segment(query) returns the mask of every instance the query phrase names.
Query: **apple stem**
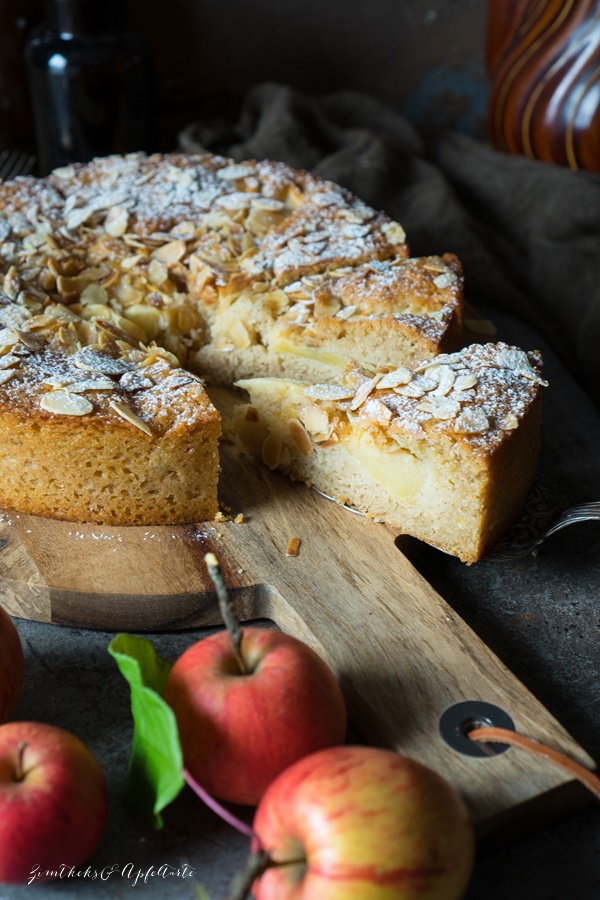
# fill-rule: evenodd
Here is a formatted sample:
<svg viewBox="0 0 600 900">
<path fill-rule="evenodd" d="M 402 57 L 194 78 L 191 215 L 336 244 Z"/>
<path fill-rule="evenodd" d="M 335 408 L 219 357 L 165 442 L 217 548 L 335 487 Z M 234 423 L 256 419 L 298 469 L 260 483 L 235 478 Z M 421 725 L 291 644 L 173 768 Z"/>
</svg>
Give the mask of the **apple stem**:
<svg viewBox="0 0 600 900">
<path fill-rule="evenodd" d="M 210 808 L 222 819 L 241 833 L 254 840 L 258 840 L 252 828 L 238 818 L 223 806 L 213 797 L 196 781 L 188 770 L 184 768 L 183 775 L 186 782 L 205 804 Z"/>
<path fill-rule="evenodd" d="M 267 851 L 259 847 L 258 849 L 252 850 L 247 859 L 244 868 L 238 875 L 233 884 L 227 900 L 245 900 L 249 893 L 254 882 L 272 865 L 272 861 Z"/>
<path fill-rule="evenodd" d="M 27 744 L 26 742 L 20 742 L 18 746 L 18 751 L 16 769 L 16 781 L 22 781 L 24 777 L 24 768 L 23 764 L 24 754 Z"/>
<path fill-rule="evenodd" d="M 217 559 L 214 553 L 207 553 L 204 558 L 211 578 L 215 587 L 222 616 L 231 641 L 233 651 L 242 674 L 247 674 L 247 669 L 241 651 L 241 645 L 243 634 L 230 596 Z"/>
</svg>

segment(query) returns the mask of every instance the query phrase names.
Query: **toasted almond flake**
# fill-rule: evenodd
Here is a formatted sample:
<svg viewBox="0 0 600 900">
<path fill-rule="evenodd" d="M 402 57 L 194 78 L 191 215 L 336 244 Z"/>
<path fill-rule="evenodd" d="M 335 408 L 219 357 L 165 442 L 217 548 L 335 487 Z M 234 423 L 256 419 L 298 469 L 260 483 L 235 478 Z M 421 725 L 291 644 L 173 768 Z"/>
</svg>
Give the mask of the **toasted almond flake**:
<svg viewBox="0 0 600 900">
<path fill-rule="evenodd" d="M 280 463 L 282 454 L 282 442 L 272 434 L 268 434 L 263 443 L 261 455 L 263 463 L 270 469 L 274 471 Z"/>
<path fill-rule="evenodd" d="M 0 328 L 0 347 L 11 347 L 15 345 L 18 341 L 18 337 L 14 332 L 13 328 Z"/>
<path fill-rule="evenodd" d="M 308 456 L 312 454 L 313 450 L 312 442 L 306 429 L 302 423 L 296 418 L 288 419 L 287 428 L 290 435 L 304 456 Z"/>
<path fill-rule="evenodd" d="M 450 398 L 429 394 L 427 398 L 417 405 L 417 409 L 430 413 L 434 418 L 441 419 L 448 419 L 453 418 L 460 412 L 460 404 L 456 401 Z"/>
<path fill-rule="evenodd" d="M 446 288 L 457 281 L 457 276 L 451 269 L 442 273 L 433 279 L 433 284 L 440 289 Z"/>
<path fill-rule="evenodd" d="M 426 391 L 421 382 L 415 380 L 405 385 L 401 385 L 395 388 L 394 387 L 394 392 L 402 396 L 411 397 L 409 398 L 417 399 L 422 397 Z"/>
<path fill-rule="evenodd" d="M 131 364 L 121 359 L 116 359 L 106 354 L 88 347 L 84 347 L 71 357 L 72 363 L 80 370 L 102 374 L 123 374 L 132 368 Z"/>
<path fill-rule="evenodd" d="M 0 369 L 7 369 L 20 364 L 20 358 L 11 354 L 0 357 Z"/>
<path fill-rule="evenodd" d="M 329 427 L 329 415 L 326 409 L 315 404 L 311 404 L 304 408 L 301 413 L 301 417 L 305 427 L 308 432 L 314 435 L 327 435 Z"/>
<path fill-rule="evenodd" d="M 395 245 L 404 243 L 406 240 L 406 235 L 404 230 L 400 224 L 392 221 L 383 225 L 382 231 L 390 244 Z"/>
<path fill-rule="evenodd" d="M 341 308 L 336 314 L 336 318 L 344 320 L 349 320 L 356 312 L 358 308 L 356 305 L 349 305 Z"/>
<path fill-rule="evenodd" d="M 352 399 L 356 393 L 352 390 L 336 384 L 316 384 L 308 386 L 304 389 L 305 396 L 311 399 L 315 399 L 337 401 L 347 400 Z"/>
<path fill-rule="evenodd" d="M 378 384 L 376 389 L 380 390 L 394 388 L 409 383 L 413 377 L 411 371 L 404 367 L 400 367 L 388 373 L 383 375 Z"/>
<path fill-rule="evenodd" d="M 114 237 L 118 237 L 124 234 L 127 230 L 128 221 L 129 215 L 128 210 L 121 206 L 115 206 L 109 210 L 104 223 L 105 232 Z"/>
<path fill-rule="evenodd" d="M 16 373 L 15 369 L 4 369 L 0 371 L 0 385 L 6 383 L 13 378 Z"/>
<path fill-rule="evenodd" d="M 385 426 L 389 425 L 392 417 L 392 410 L 379 400 L 375 398 L 369 398 L 365 403 L 362 409 L 361 414 L 363 417 L 380 425 Z"/>
<path fill-rule="evenodd" d="M 519 420 L 515 414 L 510 413 L 503 417 L 500 425 L 503 430 L 513 430 L 517 428 L 519 424 Z"/>
<path fill-rule="evenodd" d="M 255 174 L 255 168 L 245 164 L 230 164 L 218 170 L 216 174 L 218 178 L 229 181 L 247 177 Z"/>
<path fill-rule="evenodd" d="M 464 391 L 476 386 L 478 383 L 477 379 L 474 374 L 470 373 L 463 375 L 459 375 L 456 379 L 454 385 L 454 391 Z"/>
<path fill-rule="evenodd" d="M 186 244 L 183 240 L 179 239 L 165 244 L 154 251 L 153 258 L 168 266 L 172 266 L 183 257 L 187 249 Z"/>
<path fill-rule="evenodd" d="M 501 367 L 510 369 L 519 375 L 536 382 L 544 386 L 548 386 L 548 382 L 541 378 L 532 367 L 526 352 L 517 348 L 509 348 L 501 350 L 498 354 L 498 360 Z"/>
<path fill-rule="evenodd" d="M 299 553 L 299 549 L 301 544 L 301 539 L 297 537 L 293 537 L 289 540 L 286 552 L 286 556 L 291 557 L 297 557 Z"/>
<path fill-rule="evenodd" d="M 437 396 L 445 396 L 449 394 L 453 387 L 456 379 L 455 371 L 450 366 L 442 365 L 437 368 L 436 373 L 437 386 L 432 392 Z"/>
<path fill-rule="evenodd" d="M 108 390 L 114 390 L 115 384 L 108 378 L 101 378 L 99 379 L 88 379 L 83 381 L 73 382 L 69 383 L 69 393 L 83 393 L 87 391 Z"/>
<path fill-rule="evenodd" d="M 60 389 L 70 385 L 73 383 L 73 379 L 67 375 L 62 376 L 49 376 L 44 378 L 41 383 L 45 385 L 49 386 L 55 389 Z"/>
<path fill-rule="evenodd" d="M 46 343 L 42 337 L 36 334 L 25 331 L 19 330 L 15 328 L 14 331 L 17 336 L 20 343 L 30 350 L 38 350 Z"/>
<path fill-rule="evenodd" d="M 154 384 L 154 382 L 139 371 L 129 371 L 122 375 L 119 381 L 119 387 L 127 391 L 133 391 L 151 388 Z"/>
<path fill-rule="evenodd" d="M 109 403 L 110 407 L 120 416 L 127 421 L 135 426 L 146 434 L 152 437 L 152 431 L 149 426 L 128 407 L 120 401 L 111 400 Z"/>
<path fill-rule="evenodd" d="M 483 433 L 489 430 L 489 421 L 487 416 L 481 408 L 466 407 L 456 419 L 455 426 L 455 431 L 460 433 L 471 434 Z"/>
<path fill-rule="evenodd" d="M 372 378 L 362 384 L 356 392 L 352 401 L 348 407 L 351 412 L 357 409 L 364 403 L 371 393 L 376 387 L 381 378 L 381 374 L 377 374 Z"/>
<path fill-rule="evenodd" d="M 80 395 L 65 391 L 54 391 L 44 395 L 41 400 L 40 404 L 43 409 L 49 412 L 62 415 L 81 416 L 91 413 L 93 410 L 93 405 L 87 399 Z"/>
<path fill-rule="evenodd" d="M 260 196 L 252 198 L 251 203 L 253 207 L 263 210 L 272 212 L 276 212 L 284 209 L 285 205 L 282 201 L 260 195 Z M 247 194 L 242 196 L 248 196 Z"/>
</svg>

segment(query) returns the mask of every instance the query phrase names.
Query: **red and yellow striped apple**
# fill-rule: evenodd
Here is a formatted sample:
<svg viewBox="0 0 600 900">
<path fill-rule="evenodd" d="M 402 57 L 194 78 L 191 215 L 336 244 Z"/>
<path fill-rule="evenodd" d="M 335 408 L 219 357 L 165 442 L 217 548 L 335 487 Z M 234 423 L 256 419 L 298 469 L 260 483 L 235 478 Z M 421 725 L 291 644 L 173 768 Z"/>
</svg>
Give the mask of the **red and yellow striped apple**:
<svg viewBox="0 0 600 900">
<path fill-rule="evenodd" d="M 243 628 L 241 652 L 246 672 L 241 671 L 227 632 L 219 632 L 194 644 L 176 661 L 168 677 L 163 696 L 175 713 L 186 767 L 195 779 L 215 797 L 241 804 L 256 804 L 271 781 L 293 762 L 310 753 L 343 741 L 346 728 L 345 704 L 337 681 L 325 662 L 307 645 L 286 634 L 262 628 Z"/>
<path fill-rule="evenodd" d="M 21 692 L 24 676 L 24 660 L 21 642 L 17 631 L 10 617 L 0 605 L 0 723 L 5 722 L 14 707 Z"/>
<path fill-rule="evenodd" d="M 61 866 L 68 868 L 82 864 L 93 851 L 99 842 L 105 827 L 108 809 L 106 783 L 99 763 L 83 743 L 71 733 L 50 725 L 27 722 L 12 722 L 0 726 L 0 884 L 23 884 L 50 880 Z"/>
<path fill-rule="evenodd" d="M 346 746 L 323 750 L 293 764 L 269 786 L 258 807 L 253 826 L 261 845 L 275 865 L 266 869 L 253 886 L 255 900 L 431 900 L 459 900 L 466 889 L 472 867 L 474 852 L 473 832 L 467 812 L 458 794 L 439 776 L 421 764 L 385 750 L 366 747 Z"/>
</svg>

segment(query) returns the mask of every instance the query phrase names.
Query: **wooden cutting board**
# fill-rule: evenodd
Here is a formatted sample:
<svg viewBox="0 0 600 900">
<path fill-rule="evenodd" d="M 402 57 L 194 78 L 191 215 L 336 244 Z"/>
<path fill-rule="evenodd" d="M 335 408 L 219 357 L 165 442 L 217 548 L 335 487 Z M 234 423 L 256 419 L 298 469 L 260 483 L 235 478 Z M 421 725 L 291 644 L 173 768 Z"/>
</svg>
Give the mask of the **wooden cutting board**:
<svg viewBox="0 0 600 900">
<path fill-rule="evenodd" d="M 352 720 L 366 740 L 417 758 L 447 778 L 464 795 L 481 832 L 498 832 L 506 824 L 511 833 L 533 813 L 545 820 L 583 802 L 585 793 L 562 772 L 514 748 L 496 756 L 473 758 L 451 749 L 439 735 L 440 716 L 455 703 L 471 700 L 487 701 L 507 712 L 521 732 L 557 747 L 588 766 L 592 762 L 568 734 L 425 581 L 395 544 L 396 532 L 338 506 L 310 490 L 256 464 L 225 445 L 222 455 L 222 504 L 244 514 L 244 522 L 202 523 L 187 526 L 121 529 L 61 522 L 7 513 L 0 525 L 0 581 L 3 605 L 14 616 L 63 625 L 134 632 L 183 629 L 220 624 L 218 608 L 204 562 L 205 552 L 215 551 L 244 620 L 267 617 L 317 650 L 339 676 Z M 298 557 L 285 556 L 290 537 L 302 539 Z"/>
</svg>

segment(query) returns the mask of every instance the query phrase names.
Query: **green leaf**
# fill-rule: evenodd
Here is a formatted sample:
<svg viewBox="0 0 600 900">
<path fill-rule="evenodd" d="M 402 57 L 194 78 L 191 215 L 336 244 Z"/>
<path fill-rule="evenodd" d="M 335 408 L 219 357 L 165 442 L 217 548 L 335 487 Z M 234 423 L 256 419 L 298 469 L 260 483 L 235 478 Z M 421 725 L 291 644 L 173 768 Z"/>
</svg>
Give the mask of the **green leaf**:
<svg viewBox="0 0 600 900">
<path fill-rule="evenodd" d="M 108 649 L 130 687 L 134 730 L 126 786 L 126 800 L 135 808 L 146 814 L 154 816 L 155 827 L 161 828 L 163 823 L 160 813 L 180 792 L 184 785 L 182 752 L 174 713 L 161 696 L 171 665 L 168 661 L 157 655 L 151 643 L 147 639 L 120 633 L 111 642 Z"/>
</svg>

